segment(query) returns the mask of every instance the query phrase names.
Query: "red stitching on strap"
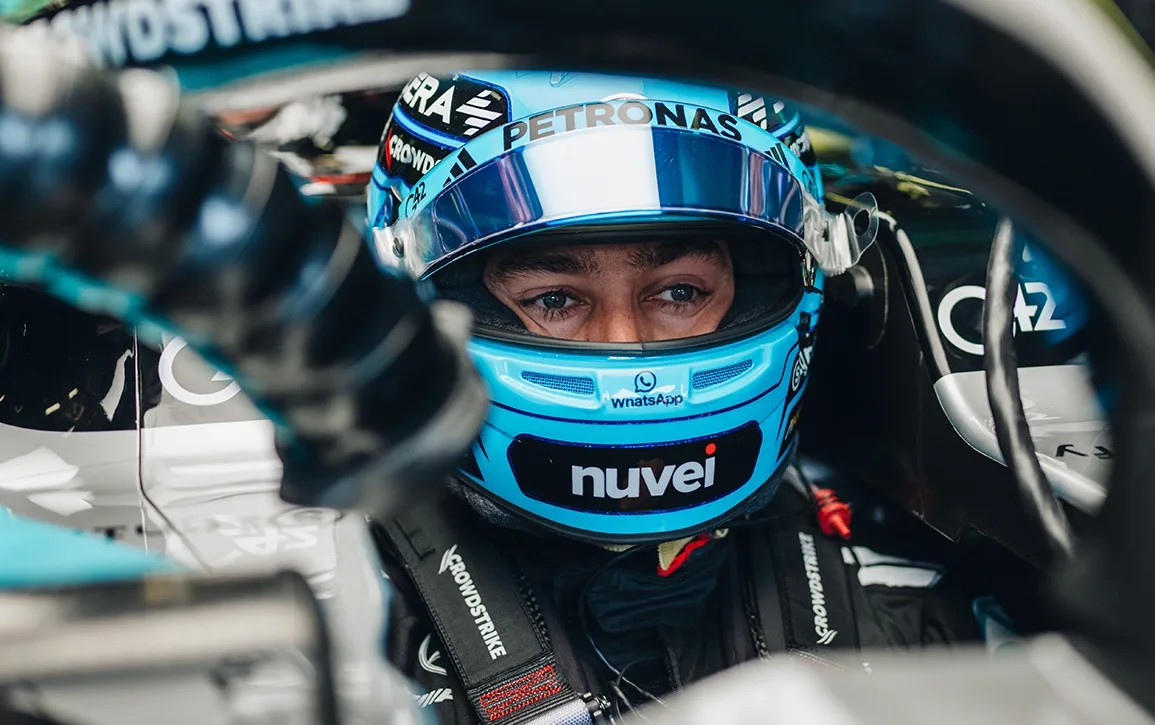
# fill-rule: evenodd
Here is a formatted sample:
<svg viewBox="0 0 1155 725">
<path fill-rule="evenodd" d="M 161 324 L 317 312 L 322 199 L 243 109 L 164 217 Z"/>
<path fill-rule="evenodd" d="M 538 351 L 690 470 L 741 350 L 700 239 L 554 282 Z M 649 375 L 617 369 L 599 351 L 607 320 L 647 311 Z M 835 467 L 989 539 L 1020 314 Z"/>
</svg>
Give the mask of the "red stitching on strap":
<svg viewBox="0 0 1155 725">
<path fill-rule="evenodd" d="M 492 722 L 518 711 L 534 703 L 556 694 L 562 690 L 554 665 L 550 664 L 530 672 L 508 683 L 503 684 L 479 696 L 478 701 L 488 720 Z"/>
</svg>

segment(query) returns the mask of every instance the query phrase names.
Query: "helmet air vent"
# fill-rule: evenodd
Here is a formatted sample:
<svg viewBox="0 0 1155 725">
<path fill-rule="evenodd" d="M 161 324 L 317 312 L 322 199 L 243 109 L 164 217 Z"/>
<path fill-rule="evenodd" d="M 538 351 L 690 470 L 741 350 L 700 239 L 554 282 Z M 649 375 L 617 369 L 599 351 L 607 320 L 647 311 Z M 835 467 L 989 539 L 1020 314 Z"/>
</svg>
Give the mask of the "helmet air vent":
<svg viewBox="0 0 1155 725">
<path fill-rule="evenodd" d="M 728 381 L 748 371 L 753 367 L 753 362 L 750 358 L 736 363 L 721 367 L 700 371 L 693 373 L 691 381 L 693 389 L 699 390 L 718 385 Z"/>
<path fill-rule="evenodd" d="M 522 379 L 533 384 L 551 389 L 578 395 L 593 395 L 595 391 L 594 381 L 591 377 L 579 376 L 565 376 L 524 370 L 521 374 Z"/>
</svg>

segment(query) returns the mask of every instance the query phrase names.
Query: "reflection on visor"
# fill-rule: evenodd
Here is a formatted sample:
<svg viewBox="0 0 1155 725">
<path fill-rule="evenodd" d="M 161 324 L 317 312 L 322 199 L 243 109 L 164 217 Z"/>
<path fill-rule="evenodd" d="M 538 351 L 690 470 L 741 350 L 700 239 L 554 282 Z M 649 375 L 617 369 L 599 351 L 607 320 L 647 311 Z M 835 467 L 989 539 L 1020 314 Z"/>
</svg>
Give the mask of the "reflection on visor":
<svg viewBox="0 0 1155 725">
<path fill-rule="evenodd" d="M 795 176 L 768 155 L 723 138 L 677 129 L 634 126 L 593 128 L 543 139 L 507 152 L 465 174 L 412 216 L 401 220 L 387 232 L 406 252 L 407 262 L 416 274 L 423 276 L 463 250 L 485 246 L 503 238 L 553 226 L 669 216 L 726 219 L 774 228 L 809 251 L 819 265 L 832 274 L 844 271 L 873 240 L 848 242 L 845 235 L 854 230 L 853 224 L 835 225 Z"/>
</svg>

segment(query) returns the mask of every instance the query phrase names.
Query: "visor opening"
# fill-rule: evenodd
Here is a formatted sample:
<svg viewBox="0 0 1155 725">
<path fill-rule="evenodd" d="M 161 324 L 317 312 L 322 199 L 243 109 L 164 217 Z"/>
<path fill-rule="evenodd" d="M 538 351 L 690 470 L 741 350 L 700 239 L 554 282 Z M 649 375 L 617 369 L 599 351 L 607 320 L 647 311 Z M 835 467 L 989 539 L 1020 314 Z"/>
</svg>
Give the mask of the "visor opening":
<svg viewBox="0 0 1155 725">
<path fill-rule="evenodd" d="M 632 354 L 644 351 L 650 353 L 715 343 L 755 334 L 779 323 L 795 310 L 803 292 L 803 258 L 798 246 L 786 237 L 763 228 L 715 221 L 688 221 L 673 223 L 666 221 L 562 228 L 545 231 L 499 244 L 523 246 L 528 249 L 549 245 L 560 246 L 715 240 L 727 244 L 733 264 L 735 291 L 733 302 L 715 332 L 688 338 L 656 342 L 640 342 L 633 346 L 616 343 L 581 342 L 547 337 L 529 332 L 516 314 L 489 291 L 483 278 L 486 261 L 496 245 L 471 253 L 445 265 L 430 277 L 441 297 L 469 306 L 474 315 L 474 334 L 481 337 L 540 347 Z"/>
</svg>

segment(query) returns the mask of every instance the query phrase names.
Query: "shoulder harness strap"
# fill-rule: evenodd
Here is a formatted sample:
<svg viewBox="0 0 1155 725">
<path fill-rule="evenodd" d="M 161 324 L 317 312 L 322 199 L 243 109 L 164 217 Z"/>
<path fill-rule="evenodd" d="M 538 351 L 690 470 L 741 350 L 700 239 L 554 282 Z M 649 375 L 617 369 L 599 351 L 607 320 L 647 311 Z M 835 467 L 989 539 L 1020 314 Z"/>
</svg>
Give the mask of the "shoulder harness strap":
<svg viewBox="0 0 1155 725">
<path fill-rule="evenodd" d="M 475 523 L 463 519 L 460 505 L 449 499 L 420 507 L 381 523 L 425 604 L 432 621 L 475 710 L 482 722 L 510 725 L 562 723 L 580 725 L 594 722 L 584 699 L 575 692 L 558 666 L 541 616 L 528 591 L 527 586 L 493 542 L 486 539 Z"/>
<path fill-rule="evenodd" d="M 783 526 L 751 534 L 749 550 L 754 578 L 752 592 L 760 624 L 772 652 L 777 646 L 797 656 L 839 668 L 862 667 L 858 628 L 848 571 L 843 561 L 840 543 L 800 526 Z"/>
</svg>

